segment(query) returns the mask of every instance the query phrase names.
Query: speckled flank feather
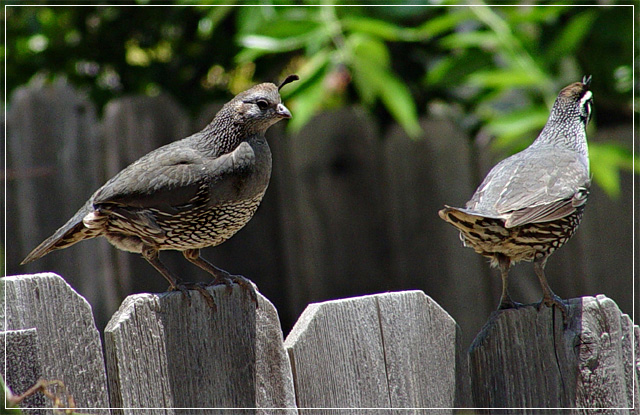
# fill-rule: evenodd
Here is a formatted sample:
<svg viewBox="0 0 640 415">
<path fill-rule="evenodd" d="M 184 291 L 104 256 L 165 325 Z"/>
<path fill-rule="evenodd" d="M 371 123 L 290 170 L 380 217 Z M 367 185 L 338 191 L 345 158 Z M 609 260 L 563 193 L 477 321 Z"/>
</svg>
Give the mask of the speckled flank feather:
<svg viewBox="0 0 640 415">
<path fill-rule="evenodd" d="M 476 252 L 491 259 L 491 265 L 495 267 L 499 266 L 496 254 L 502 254 L 508 257 L 513 264 L 522 261 L 532 261 L 546 257 L 565 244 L 576 231 L 583 213 L 583 207 L 569 215 L 555 221 L 529 224 L 508 228 L 502 219 L 489 218 L 469 214 L 455 208 L 447 207 L 439 212 L 441 218 L 456 227 L 460 232 L 460 238 L 464 246 L 473 248 Z"/>
</svg>

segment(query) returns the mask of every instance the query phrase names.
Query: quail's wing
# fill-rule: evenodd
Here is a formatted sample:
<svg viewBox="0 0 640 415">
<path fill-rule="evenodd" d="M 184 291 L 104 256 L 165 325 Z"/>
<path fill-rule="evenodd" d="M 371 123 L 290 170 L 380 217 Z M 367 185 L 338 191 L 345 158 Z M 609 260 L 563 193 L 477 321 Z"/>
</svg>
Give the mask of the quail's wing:
<svg viewBox="0 0 640 415">
<path fill-rule="evenodd" d="M 234 151 L 215 158 L 207 157 L 195 149 L 188 147 L 171 144 L 153 151 L 132 164 L 115 176 L 94 194 L 92 200 L 94 205 L 109 204 L 139 208 L 152 207 L 170 212 L 175 212 L 188 205 L 200 191 L 209 191 L 218 189 L 224 194 L 226 188 L 232 188 L 244 171 L 250 170 L 255 161 L 255 154 L 249 143 L 243 142 Z"/>
<path fill-rule="evenodd" d="M 517 226 L 526 223 L 551 221 L 571 214 L 579 205 L 583 204 L 588 193 L 589 179 L 588 167 L 573 151 L 555 149 L 535 149 L 535 151 L 524 151 L 502 161 L 492 169 L 467 205 L 467 209 L 483 213 L 488 216 L 505 219 L 507 227 Z"/>
</svg>

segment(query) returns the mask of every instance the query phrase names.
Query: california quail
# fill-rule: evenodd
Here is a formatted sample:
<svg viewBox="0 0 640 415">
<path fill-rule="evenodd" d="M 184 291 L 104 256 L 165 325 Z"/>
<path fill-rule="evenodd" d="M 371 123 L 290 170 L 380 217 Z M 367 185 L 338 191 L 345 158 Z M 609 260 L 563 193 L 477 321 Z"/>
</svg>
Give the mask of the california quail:
<svg viewBox="0 0 640 415">
<path fill-rule="evenodd" d="M 544 295 L 541 302 L 551 307 L 556 304 L 566 317 L 566 307 L 560 298 L 553 293 L 546 280 L 544 269 L 548 257 L 574 234 L 580 222 L 589 192 L 590 183 L 586 128 L 592 114 L 592 94 L 589 88 L 591 77 L 584 77 L 582 82 L 576 82 L 561 90 L 553 106 L 547 123 L 535 141 L 526 149 L 502 161 L 493 167 L 464 208 L 447 207 L 438 213 L 441 218 L 456 227 L 465 246 L 471 247 L 478 253 L 491 259 L 491 266 L 500 268 L 502 280 L 502 295 L 498 309 L 511 308 L 519 306 L 509 297 L 507 280 L 510 266 L 520 261 L 534 261 L 534 270 L 540 281 Z"/>
<path fill-rule="evenodd" d="M 141 254 L 170 284 L 169 290 L 179 290 L 188 298 L 187 287 L 199 290 L 213 308 L 211 295 L 200 285 L 180 282 L 159 259 L 159 250 L 180 250 L 189 261 L 215 276 L 214 284 L 236 282 L 248 291 L 255 301 L 256 295 L 252 284 L 244 277 L 231 275 L 200 257 L 200 249 L 220 244 L 232 236 L 250 220 L 260 203 L 269 183 L 272 159 L 265 133 L 270 126 L 283 119 L 292 117 L 289 111 L 281 102 L 279 91 L 284 85 L 298 79 L 297 75 L 290 75 L 278 86 L 271 83 L 262 83 L 237 95 L 223 107 L 203 130 L 188 137 L 161 147 L 145 155 L 121 171 L 95 192 L 80 210 L 63 226 L 31 252 L 21 264 L 35 260 L 54 250 L 65 248 L 85 239 L 103 236 L 113 245 L 122 250 Z"/>
</svg>

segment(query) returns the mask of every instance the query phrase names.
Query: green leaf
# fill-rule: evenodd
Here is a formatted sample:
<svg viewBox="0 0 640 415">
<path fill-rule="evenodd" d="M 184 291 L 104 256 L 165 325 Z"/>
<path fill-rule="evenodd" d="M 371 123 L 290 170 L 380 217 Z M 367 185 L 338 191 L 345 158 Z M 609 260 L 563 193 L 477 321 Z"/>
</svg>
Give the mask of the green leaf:
<svg viewBox="0 0 640 415">
<path fill-rule="evenodd" d="M 537 85 L 540 81 L 536 74 L 519 68 L 515 68 L 511 69 L 498 69 L 483 71 L 479 71 L 472 74 L 467 78 L 469 85 L 484 88 L 508 89 L 527 86 Z"/>
<path fill-rule="evenodd" d="M 421 134 L 422 130 L 419 124 L 414 100 L 407 86 L 389 71 L 382 71 L 377 75 L 380 82 L 378 86 L 381 99 L 384 104 L 394 118 L 404 129 L 410 137 L 416 138 Z"/>
<path fill-rule="evenodd" d="M 390 64 L 390 58 L 388 50 L 384 43 L 381 41 L 364 34 L 357 33 L 348 37 L 347 42 L 351 56 L 363 62 L 367 62 L 377 66 L 388 67 Z"/>
<path fill-rule="evenodd" d="M 516 146 L 516 141 L 527 134 L 538 133 L 544 126 L 549 116 L 549 110 L 543 106 L 535 108 L 528 107 L 524 109 L 515 111 L 508 114 L 498 114 L 491 120 L 487 123 L 486 128 L 488 133 L 496 137 L 492 144 L 495 148 L 499 149 L 512 148 Z"/>
<path fill-rule="evenodd" d="M 459 54 L 449 55 L 435 62 L 431 67 L 425 77 L 425 82 L 427 85 L 432 84 L 438 84 L 445 87 L 457 87 L 461 86 L 463 80 L 470 75 L 490 65 L 491 65 L 491 57 L 487 54 L 476 49 L 468 49 Z"/>
<path fill-rule="evenodd" d="M 302 36 L 313 32 L 323 27 L 319 22 L 306 19 L 289 20 L 281 18 L 260 27 L 254 34 L 262 35 L 282 39 Z"/>
<path fill-rule="evenodd" d="M 353 34 L 347 38 L 347 49 L 353 71 L 353 81 L 364 104 L 368 106 L 372 105 L 378 95 L 378 91 L 373 87 L 376 83 L 375 74 L 368 70 L 370 64 L 385 66 L 389 66 L 389 57 L 388 52 L 384 44 L 365 35 L 359 34 Z"/>
<path fill-rule="evenodd" d="M 309 36 L 309 34 L 305 34 L 297 37 L 279 38 L 261 35 L 243 35 L 238 38 L 238 43 L 245 48 L 254 49 L 273 53 L 280 52 L 286 52 L 302 48 Z"/>
<path fill-rule="evenodd" d="M 315 84 L 318 78 L 323 78 L 331 61 L 332 53 L 327 50 L 323 50 L 312 57 L 299 67 L 296 73 L 300 78 L 299 80 L 287 86 L 287 88 L 280 92 L 283 99 L 287 99 L 295 97 L 300 94 L 303 94 L 310 85 Z"/>
<path fill-rule="evenodd" d="M 597 17 L 596 11 L 590 9 L 577 15 L 566 24 L 562 31 L 549 48 L 546 54 L 548 61 L 553 61 L 562 56 L 575 53 L 576 49 L 583 43 L 584 38 L 588 35 L 591 30 L 593 23 Z"/>
<path fill-rule="evenodd" d="M 429 19 L 422 25 L 414 29 L 414 37 L 417 39 L 426 39 L 441 35 L 445 32 L 450 31 L 459 25 L 462 21 L 470 19 L 470 14 L 466 8 L 458 8 L 454 10 L 448 9 L 447 12 L 439 16 Z"/>
<path fill-rule="evenodd" d="M 236 56 L 236 62 L 243 63 L 255 61 L 259 57 L 271 53 L 282 53 L 305 48 L 316 47 L 329 41 L 329 37 L 321 27 L 315 30 L 295 36 L 280 38 L 262 35 L 251 34 L 237 36 L 237 42 L 245 48 Z"/>
<path fill-rule="evenodd" d="M 357 16 L 344 18 L 341 22 L 345 30 L 356 33 L 360 33 L 369 35 L 386 40 L 393 41 L 403 40 L 410 33 L 405 29 L 390 23 L 381 20 Z"/>
<path fill-rule="evenodd" d="M 634 155 L 628 150 L 616 143 L 607 142 L 603 143 L 590 143 L 589 148 L 590 168 L 595 182 L 612 198 L 618 198 L 621 192 L 620 181 L 620 169 L 632 171 L 635 160 L 635 174 L 640 173 L 640 168 L 637 155 Z"/>
<path fill-rule="evenodd" d="M 453 33 L 443 38 L 440 42 L 441 46 L 448 49 L 455 49 L 477 47 L 486 50 L 496 50 L 500 44 L 500 42 L 495 33 L 490 31 L 472 31 L 470 32 Z"/>
<path fill-rule="evenodd" d="M 378 96 L 386 108 L 393 117 L 413 139 L 423 131 L 419 125 L 415 103 L 407 86 L 394 75 L 390 67 L 390 59 L 388 51 L 383 42 L 362 34 L 353 34 L 347 40 L 354 77 L 354 81 L 364 103 L 370 106 Z"/>
<path fill-rule="evenodd" d="M 292 117 L 288 124 L 288 128 L 294 132 L 298 132 L 318 111 L 321 107 L 325 93 L 324 82 L 324 77 L 315 77 L 312 81 L 307 83 L 304 93 L 300 93 L 296 97 L 291 99 L 287 104 L 290 108 L 292 113 Z"/>
</svg>

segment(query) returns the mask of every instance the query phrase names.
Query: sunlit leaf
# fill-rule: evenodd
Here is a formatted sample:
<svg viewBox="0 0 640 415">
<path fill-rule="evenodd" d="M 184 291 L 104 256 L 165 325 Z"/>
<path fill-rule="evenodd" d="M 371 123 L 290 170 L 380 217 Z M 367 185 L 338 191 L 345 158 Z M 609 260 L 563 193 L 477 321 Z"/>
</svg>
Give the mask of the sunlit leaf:
<svg viewBox="0 0 640 415">
<path fill-rule="evenodd" d="M 396 41 L 401 39 L 402 37 L 401 33 L 402 29 L 395 25 L 381 20 L 358 16 L 353 16 L 343 19 L 342 23 L 345 30 L 369 35 L 386 40 Z"/>
<path fill-rule="evenodd" d="M 277 52 L 285 52 L 295 50 L 303 47 L 308 37 L 308 34 L 296 37 L 282 38 L 283 39 L 260 35 L 246 35 L 238 38 L 238 43 L 242 46 L 247 48 L 260 50 L 274 53 Z"/>
<path fill-rule="evenodd" d="M 383 43 L 364 35 L 354 34 L 348 38 L 350 57 L 352 64 L 353 80 L 363 103 L 368 106 L 372 105 L 378 95 L 377 85 L 376 74 L 370 67 L 372 64 L 378 66 L 388 66 L 389 62 L 389 55 Z"/>
<path fill-rule="evenodd" d="M 376 85 L 375 76 L 367 66 L 361 65 L 357 59 L 355 63 L 352 67 L 352 79 L 362 102 L 365 106 L 372 106 L 378 94 L 378 92 L 374 86 Z"/>
<path fill-rule="evenodd" d="M 282 98 L 285 99 L 306 93 L 306 89 L 313 85 L 315 85 L 319 78 L 323 78 L 330 63 L 331 54 L 327 49 L 321 52 L 316 54 L 305 62 L 296 72 L 300 79 L 281 91 Z"/>
<path fill-rule="evenodd" d="M 615 143 L 606 142 L 604 143 L 590 143 L 589 148 L 590 168 L 594 181 L 610 196 L 615 198 L 619 197 L 621 192 L 620 181 L 620 170 L 624 169 L 629 171 L 633 170 L 633 163 L 635 158 L 636 169 L 635 174 L 640 173 L 640 168 L 637 163 L 638 157 L 633 155 L 629 150 Z"/>
<path fill-rule="evenodd" d="M 325 92 L 323 77 L 315 77 L 312 81 L 307 83 L 304 93 L 299 94 L 294 98 L 288 101 L 287 105 L 289 106 L 292 113 L 292 117 L 288 124 L 288 128 L 292 131 L 297 132 L 318 112 L 322 105 Z"/>
<path fill-rule="evenodd" d="M 467 80 L 470 85 L 485 88 L 496 88 L 500 89 L 507 88 L 512 88 L 535 85 L 539 82 L 539 78 L 534 73 L 517 68 L 510 69 L 512 68 L 502 69 L 501 68 L 492 70 L 475 72 L 468 77 Z"/>
<path fill-rule="evenodd" d="M 405 130 L 412 137 L 417 137 L 421 131 L 418 121 L 417 112 L 413 98 L 407 86 L 394 75 L 388 65 L 388 53 L 382 43 L 372 39 L 360 38 L 353 40 L 353 66 L 354 76 L 358 89 L 363 95 L 363 101 L 370 105 L 375 97 L 379 97 L 386 108 L 393 117 Z"/>
<path fill-rule="evenodd" d="M 495 33 L 488 31 L 472 31 L 470 32 L 453 33 L 443 38 L 440 42 L 442 47 L 452 49 L 475 47 L 487 50 L 493 50 L 497 48 L 500 43 Z"/>
<path fill-rule="evenodd" d="M 267 25 L 264 25 L 258 30 L 254 34 L 266 36 L 281 39 L 303 36 L 319 29 L 321 26 L 320 22 L 309 20 L 294 20 L 278 19 Z"/>
<path fill-rule="evenodd" d="M 388 50 L 384 43 L 379 40 L 369 36 L 361 34 L 354 34 L 347 39 L 350 46 L 350 51 L 355 58 L 365 62 L 385 67 L 389 66 L 390 62 L 390 58 Z"/>
<path fill-rule="evenodd" d="M 544 126 L 549 116 L 549 110 L 543 106 L 536 108 L 532 108 L 528 107 L 524 109 L 512 112 L 508 114 L 502 114 L 486 123 L 486 127 L 488 134 L 495 136 L 493 146 L 498 149 L 503 149 L 515 146 L 515 141 L 527 134 L 536 135 Z"/>
<path fill-rule="evenodd" d="M 527 23 L 527 24 L 556 22 L 562 14 L 569 10 L 575 9 L 575 6 L 569 5 L 553 5 L 555 6 L 537 7 L 524 7 L 520 6 L 506 7 L 502 8 L 511 24 Z"/>
<path fill-rule="evenodd" d="M 459 8 L 455 9 L 451 8 L 443 15 L 428 19 L 425 23 L 420 26 L 413 29 L 415 39 L 425 39 L 437 36 L 452 30 L 463 21 L 470 18 L 469 12 L 463 8 Z"/>
<path fill-rule="evenodd" d="M 389 71 L 382 71 L 378 76 L 381 82 L 378 86 L 382 102 L 394 118 L 404 129 L 410 137 L 414 138 L 418 137 L 422 130 L 419 124 L 415 103 L 407 86 Z"/>
</svg>

